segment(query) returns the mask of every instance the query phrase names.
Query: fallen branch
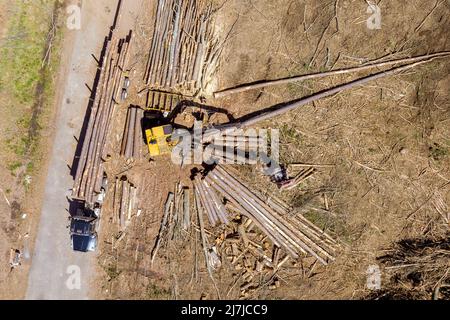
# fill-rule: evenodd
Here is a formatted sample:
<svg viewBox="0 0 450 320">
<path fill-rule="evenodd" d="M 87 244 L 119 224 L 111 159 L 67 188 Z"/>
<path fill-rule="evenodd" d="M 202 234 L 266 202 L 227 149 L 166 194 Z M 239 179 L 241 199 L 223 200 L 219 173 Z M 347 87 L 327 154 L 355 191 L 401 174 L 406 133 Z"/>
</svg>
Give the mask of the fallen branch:
<svg viewBox="0 0 450 320">
<path fill-rule="evenodd" d="M 151 261 L 151 265 L 153 265 L 154 260 L 160 247 L 164 234 L 167 228 L 167 223 L 170 210 L 172 205 L 174 201 L 174 195 L 173 193 L 169 193 L 168 197 L 165 204 L 165 208 L 164 215 L 162 220 L 154 249 L 152 250 Z"/>
</svg>

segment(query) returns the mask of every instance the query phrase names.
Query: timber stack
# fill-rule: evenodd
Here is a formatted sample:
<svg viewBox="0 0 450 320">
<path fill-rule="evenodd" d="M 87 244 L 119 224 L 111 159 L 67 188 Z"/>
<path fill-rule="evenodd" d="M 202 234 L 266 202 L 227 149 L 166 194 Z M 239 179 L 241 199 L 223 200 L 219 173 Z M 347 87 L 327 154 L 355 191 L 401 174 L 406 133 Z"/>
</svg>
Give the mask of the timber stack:
<svg viewBox="0 0 450 320">
<path fill-rule="evenodd" d="M 195 94 L 204 87 L 219 58 L 218 41 L 213 39 L 213 32 L 211 20 L 212 8 L 206 1 L 198 0 L 185 1 L 179 0 L 158 0 L 156 11 L 156 18 L 146 71 L 145 78 L 148 87 L 152 90 L 156 89 L 164 91 L 177 92 L 190 96 Z"/>
<path fill-rule="evenodd" d="M 289 207 L 280 200 L 273 197 L 268 199 L 256 190 L 253 190 L 237 178 L 237 174 L 219 165 L 205 175 L 202 180 L 198 175 L 195 179 L 196 193 L 200 197 L 203 210 L 207 212 L 213 226 L 224 221 L 228 221 L 228 216 L 225 212 L 225 219 L 220 219 L 224 213 L 223 205 L 228 207 L 228 211 L 244 216 L 252 221 L 262 232 L 268 236 L 274 245 L 285 250 L 292 258 L 296 259 L 306 255 L 311 255 L 324 265 L 333 260 L 337 245 L 336 241 L 329 235 L 300 214 L 292 214 Z M 226 201 L 219 201 L 218 193 Z"/>
<path fill-rule="evenodd" d="M 100 73 L 94 101 L 93 101 L 80 155 L 75 176 L 74 185 L 72 191 L 72 198 L 84 200 L 91 205 L 95 202 L 95 198 L 101 191 L 102 184 L 104 177 L 104 163 L 108 158 L 106 147 L 109 132 L 111 128 L 111 123 L 120 94 L 124 77 L 124 72 L 128 62 L 129 50 L 132 37 L 131 30 L 127 38 L 119 39 L 112 37 L 107 40 L 103 57 L 100 63 Z"/>
<path fill-rule="evenodd" d="M 183 97 L 179 94 L 165 92 L 154 90 L 147 91 L 145 105 L 146 109 L 158 110 L 162 112 L 170 112 L 174 110 L 176 106 L 178 106 L 181 101 L 182 103 Z"/>
<path fill-rule="evenodd" d="M 138 160 L 142 159 L 144 145 L 142 132 L 141 127 L 141 123 L 144 116 L 144 110 L 138 107 L 132 106 L 128 107 L 127 115 L 122 140 L 121 150 L 120 154 L 127 159 L 134 159 Z"/>
<path fill-rule="evenodd" d="M 120 177 L 116 177 L 114 185 L 113 210 L 113 222 L 119 226 L 122 231 L 127 227 L 131 220 L 134 216 L 139 216 L 140 212 L 138 200 L 138 193 L 137 188 L 134 184 L 130 182 L 126 176 L 122 176 Z"/>
</svg>

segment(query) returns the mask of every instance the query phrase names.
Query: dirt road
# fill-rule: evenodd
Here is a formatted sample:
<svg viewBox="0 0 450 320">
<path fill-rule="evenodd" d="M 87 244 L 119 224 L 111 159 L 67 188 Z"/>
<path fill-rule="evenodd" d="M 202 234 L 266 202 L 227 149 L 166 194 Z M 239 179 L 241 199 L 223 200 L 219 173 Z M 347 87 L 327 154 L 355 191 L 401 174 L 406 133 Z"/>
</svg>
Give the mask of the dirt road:
<svg viewBox="0 0 450 320">
<path fill-rule="evenodd" d="M 98 57 L 101 51 L 104 38 L 113 22 L 116 11 L 118 0 L 81 1 L 81 30 L 67 30 L 62 53 L 59 88 L 58 87 L 56 130 L 46 183 L 40 223 L 35 245 L 29 277 L 26 299 L 87 299 L 89 294 L 89 284 L 95 260 L 95 254 L 85 254 L 73 252 L 70 246 L 68 226 L 68 202 L 66 198 L 73 183 L 68 166 L 72 163 L 73 157 L 76 147 L 76 142 L 74 138 L 79 136 L 90 94 L 89 90 L 86 86 L 92 87 L 97 64 L 91 55 Z"/>
</svg>

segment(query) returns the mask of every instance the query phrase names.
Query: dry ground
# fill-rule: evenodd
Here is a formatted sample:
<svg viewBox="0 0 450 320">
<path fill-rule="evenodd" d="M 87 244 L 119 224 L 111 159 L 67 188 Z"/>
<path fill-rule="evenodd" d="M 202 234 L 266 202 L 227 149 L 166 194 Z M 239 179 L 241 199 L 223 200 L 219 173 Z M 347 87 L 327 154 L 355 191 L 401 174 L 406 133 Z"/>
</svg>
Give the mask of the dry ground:
<svg viewBox="0 0 450 320">
<path fill-rule="evenodd" d="M 314 103 L 262 124 L 261 127 L 281 129 L 281 163 L 298 162 L 335 165 L 331 168 L 320 169 L 317 175 L 294 191 L 281 193 L 253 168 L 243 168 L 250 180 L 277 194 L 296 207 L 312 204 L 325 209 L 324 198 L 329 204 L 329 213 L 306 212 L 309 218 L 335 235 L 342 247 L 337 260 L 327 267 L 320 267 L 305 259 L 305 269 L 291 267 L 290 278 L 281 279 L 282 287 L 274 291 L 261 290 L 254 298 L 299 299 L 357 299 L 367 297 L 371 292 L 366 288 L 367 270 L 370 265 L 382 263 L 377 258 L 398 241 L 411 238 L 438 239 L 448 237 L 449 223 L 445 219 L 450 201 L 450 61 L 443 59 L 402 74 L 371 83 Z M 228 0 L 223 2 L 216 16 L 217 30 L 229 34 L 215 82 L 217 89 L 257 80 L 289 76 L 359 65 L 379 58 L 390 59 L 449 50 L 450 4 L 446 1 L 379 2 L 382 14 L 382 29 L 373 31 L 366 27 L 367 3 L 361 0 L 315 1 L 277 0 L 243 1 Z M 142 161 L 129 175 L 142 182 L 143 214 L 128 227 L 126 236 L 115 249 L 112 244 L 119 231 L 104 218 L 99 264 L 102 270 L 99 276 L 99 297 L 148 299 L 217 297 L 205 270 L 200 270 L 200 278 L 193 282 L 192 276 L 197 247 L 194 240 L 181 239 L 173 244 L 150 266 L 149 257 L 158 229 L 164 203 L 168 193 L 180 178 L 188 185 L 189 167 L 181 170 L 172 165 L 168 158 L 149 163 Z M 208 98 L 207 103 L 229 110 L 236 117 L 283 102 L 297 99 L 357 77 L 343 76 L 276 87 L 241 94 L 218 100 Z M 148 18 L 151 6 L 144 2 L 145 11 L 137 19 L 138 36 L 135 57 L 137 65 L 150 42 L 151 28 Z M 233 271 L 222 268 L 216 275 L 222 297 L 237 298 L 237 293 L 229 289 L 233 283 Z M 390 283 L 389 272 L 382 272 L 383 285 Z M 418 285 L 403 283 L 404 287 L 415 290 Z M 116 165 L 115 172 L 127 169 Z M 141 70 L 137 70 L 134 78 L 139 79 Z"/>
</svg>

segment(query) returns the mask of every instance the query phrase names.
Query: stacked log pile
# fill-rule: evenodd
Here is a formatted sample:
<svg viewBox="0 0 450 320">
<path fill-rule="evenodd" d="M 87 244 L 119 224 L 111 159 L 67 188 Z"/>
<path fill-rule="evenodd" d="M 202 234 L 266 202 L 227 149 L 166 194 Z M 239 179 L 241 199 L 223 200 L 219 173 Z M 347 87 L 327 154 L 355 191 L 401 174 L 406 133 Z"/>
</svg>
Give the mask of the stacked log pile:
<svg viewBox="0 0 450 320">
<path fill-rule="evenodd" d="M 124 129 L 120 154 L 127 159 L 134 159 L 138 160 L 142 159 L 143 153 L 143 148 L 144 144 L 143 139 L 142 128 L 141 124 L 144 114 L 144 110 L 138 107 L 132 106 L 128 108 L 125 126 Z"/>
<path fill-rule="evenodd" d="M 171 93 L 153 90 L 148 90 L 146 96 L 146 100 L 145 105 L 147 110 L 158 110 L 164 112 L 170 112 L 176 108 L 182 100 L 182 96 L 178 94 Z"/>
<path fill-rule="evenodd" d="M 238 291 L 240 299 L 251 299 L 257 297 L 259 291 L 268 289 L 272 290 L 278 288 L 281 284 L 280 279 L 291 276 L 300 265 L 303 271 L 310 269 L 310 274 L 318 261 L 292 259 L 292 255 L 273 241 L 271 235 L 260 227 L 260 222 L 248 217 L 235 205 L 226 198 L 221 204 L 227 208 L 229 222 L 226 226 L 217 221 L 209 222 L 212 227 L 208 229 L 202 217 L 205 212 L 209 218 L 211 208 L 208 208 L 206 202 L 211 206 L 216 205 L 215 201 L 204 199 L 203 191 L 198 192 L 198 188 L 208 188 L 218 194 L 212 187 L 203 180 L 195 178 L 194 204 L 197 211 L 198 223 L 197 233 L 201 239 L 200 243 L 204 253 L 204 259 L 208 273 L 214 285 L 216 285 L 213 272 L 222 266 L 226 266 L 233 274 L 234 279 L 227 293 L 227 298 L 232 291 Z M 253 196 L 264 199 L 267 204 L 274 208 L 287 212 L 293 210 L 280 199 L 273 197 L 268 198 L 255 191 Z M 195 278 L 198 271 L 198 262 L 196 257 L 193 277 Z"/>
<path fill-rule="evenodd" d="M 116 177 L 114 185 L 113 210 L 113 223 L 118 224 L 121 230 L 124 230 L 130 222 L 133 217 L 139 215 L 139 205 L 138 200 L 137 187 L 128 180 L 126 176 Z"/>
<path fill-rule="evenodd" d="M 229 222 L 228 214 L 224 205 L 215 190 L 204 180 L 202 180 L 197 176 L 194 181 L 195 192 L 195 196 L 199 198 L 201 205 L 204 209 L 212 226 L 215 226 L 217 223 L 228 224 Z"/>
<path fill-rule="evenodd" d="M 192 279 L 198 279 L 201 256 L 211 281 L 218 290 L 214 272 L 223 266 L 233 271 L 233 283 L 227 293 L 227 297 L 232 291 L 240 294 L 240 298 L 247 299 L 257 296 L 261 290 L 274 289 L 280 287 L 280 279 L 291 276 L 300 265 L 303 270 L 310 269 L 310 275 L 318 262 L 325 265 L 334 258 L 334 254 L 338 246 L 333 238 L 301 215 L 294 213 L 292 208 L 277 197 L 264 195 L 256 189 L 252 189 L 240 181 L 238 173 L 231 168 L 225 168 L 220 165 L 209 171 L 205 170 L 201 174 L 193 172 L 193 192 L 194 200 L 191 205 L 189 190 L 177 183 L 174 191 L 169 193 L 157 238 L 151 254 L 151 262 L 153 263 L 160 249 L 164 249 L 167 254 L 175 254 L 179 249 L 180 245 L 190 239 L 195 239 Z M 199 245 L 201 251 L 196 251 Z"/>
<path fill-rule="evenodd" d="M 113 38 L 107 41 L 103 58 L 100 64 L 101 70 L 94 100 L 90 111 L 90 115 L 76 171 L 74 185 L 72 191 L 72 198 L 85 200 L 87 204 L 94 205 L 96 195 L 100 193 L 104 174 L 104 162 L 107 157 L 105 145 L 106 145 L 108 134 L 111 128 L 111 123 L 123 79 L 123 73 L 128 62 L 129 50 L 131 39 L 131 30 L 130 33 L 126 38 L 117 40 Z"/>
<path fill-rule="evenodd" d="M 207 191 L 211 190 L 210 195 L 214 191 L 222 195 L 226 200 L 225 204 L 233 211 L 250 219 L 263 232 L 267 235 L 276 246 L 284 249 L 292 258 L 297 259 L 302 255 L 308 254 L 313 256 L 325 266 L 330 261 L 334 260 L 334 253 L 336 249 L 336 242 L 332 237 L 313 224 L 300 214 L 294 215 L 290 214 L 288 208 L 280 202 L 271 197 L 270 201 L 257 192 L 252 190 L 247 186 L 236 178 L 234 173 L 232 174 L 222 166 L 217 166 L 206 175 L 203 186 Z M 199 185 L 198 179 L 195 184 Z M 206 211 L 206 205 L 203 205 Z"/>
<path fill-rule="evenodd" d="M 184 90 L 193 93 L 202 87 L 209 74 L 210 67 L 216 65 L 218 58 L 217 41 L 213 41 L 213 32 L 210 20 L 212 8 L 205 1 L 199 0 L 184 1 L 180 0 L 159 0 L 157 4 L 156 20 L 150 49 L 145 78 L 147 85 L 151 88 Z"/>
</svg>

